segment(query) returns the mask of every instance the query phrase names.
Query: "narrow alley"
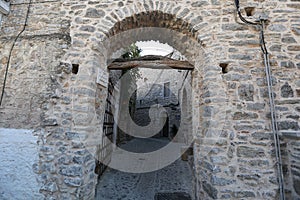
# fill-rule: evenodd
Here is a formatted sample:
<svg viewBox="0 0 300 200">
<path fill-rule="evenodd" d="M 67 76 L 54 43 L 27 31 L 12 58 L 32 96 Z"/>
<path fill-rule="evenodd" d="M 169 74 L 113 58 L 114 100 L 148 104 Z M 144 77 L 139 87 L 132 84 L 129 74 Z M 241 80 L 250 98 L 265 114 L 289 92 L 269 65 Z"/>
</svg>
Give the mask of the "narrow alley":
<svg viewBox="0 0 300 200">
<path fill-rule="evenodd" d="M 193 200 L 193 174 L 189 162 L 179 159 L 163 169 L 147 173 L 127 173 L 108 168 L 99 179 L 96 191 L 96 199 L 99 200 L 172 200 Z M 169 140 L 165 138 L 148 138 L 146 139 L 136 138 L 120 146 L 121 148 L 128 151 L 140 153 L 144 153 L 154 151 L 159 149 L 167 144 Z M 115 151 L 112 156 L 112 160 L 120 155 L 121 152 Z"/>
</svg>

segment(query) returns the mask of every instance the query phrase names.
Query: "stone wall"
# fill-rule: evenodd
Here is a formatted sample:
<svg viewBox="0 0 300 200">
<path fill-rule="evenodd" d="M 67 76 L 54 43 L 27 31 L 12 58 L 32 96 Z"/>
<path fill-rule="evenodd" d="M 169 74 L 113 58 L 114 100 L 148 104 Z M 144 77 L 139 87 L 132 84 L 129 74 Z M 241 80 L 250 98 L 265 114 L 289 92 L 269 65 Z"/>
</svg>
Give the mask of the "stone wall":
<svg viewBox="0 0 300 200">
<path fill-rule="evenodd" d="M 52 36 L 44 36 L 33 38 L 24 39 L 17 42 L 11 56 L 11 64 L 8 71 L 8 78 L 7 78 L 3 102 L 0 109 L 0 123 L 2 127 L 21 128 L 35 128 L 40 125 L 42 112 L 47 109 L 46 103 L 48 98 L 56 95 L 49 92 L 51 85 L 55 84 L 55 80 L 51 79 L 52 73 L 57 70 L 60 63 L 59 59 L 62 55 L 69 42 L 65 40 L 63 35 L 54 35 Z M 3 84 L 7 58 L 8 60 L 9 49 L 13 43 L 9 40 L 2 40 L 1 43 L 2 49 L 1 54 L 2 58 L 1 67 L 1 81 Z"/>
<path fill-rule="evenodd" d="M 0 109 L 0 123 L 2 127 L 34 127 L 40 124 L 39 144 L 40 148 L 40 159 L 38 163 L 42 186 L 41 192 L 48 198 L 67 199 L 74 198 L 93 199 L 96 180 L 94 172 L 95 163 L 91 156 L 95 153 L 95 148 L 101 137 L 105 101 L 107 93 L 104 87 L 97 94 L 100 99 L 96 110 L 97 70 L 101 69 L 104 73 L 113 53 L 139 40 L 158 40 L 172 46 L 183 54 L 195 67 L 192 76 L 192 123 L 194 139 L 194 165 L 197 181 L 197 196 L 206 199 L 276 199 L 278 195 L 274 150 L 271 128 L 266 81 L 262 53 L 260 47 L 259 28 L 242 24 L 236 15 L 234 1 L 185 1 L 181 0 L 173 1 L 78 1 L 68 0 L 64 1 L 33 1 L 30 7 L 27 27 L 18 40 L 12 52 L 3 104 Z M 283 1 L 268 0 L 260 2 L 250 0 L 241 2 L 242 15 L 246 16 L 245 8 L 249 10 L 247 20 L 256 20 L 263 11 L 268 17 L 265 32 L 266 44 L 270 54 L 273 78 L 276 108 L 280 128 L 282 136 L 299 134 L 299 118 L 300 96 L 299 91 L 300 51 L 299 2 L 291 0 Z M 15 37 L 22 29 L 29 1 L 11 1 L 11 13 L 3 18 L 3 22 L 0 32 L 0 80 L 2 84 L 10 48 Z M 299 136 L 292 139 L 282 139 L 282 153 L 286 153 L 284 159 L 286 191 L 290 198 L 299 199 L 298 178 L 299 161 L 297 163 Z M 78 67 L 78 73 L 71 72 Z M 83 158 L 84 164 L 77 162 Z"/>
<path fill-rule="evenodd" d="M 59 2 L 49 5 L 46 3 L 33 3 L 29 12 L 37 14 L 31 14 L 28 20 L 28 25 L 23 33 L 16 42 L 12 50 L 13 42 L 18 33 L 22 30 L 24 23 L 27 10 L 27 6 L 21 2 L 12 2 L 10 15 L 3 17 L 3 23 L 0 32 L 0 53 L 1 51 L 0 59 L 1 63 L 0 74 L 1 87 L 3 83 L 10 52 L 11 52 L 10 63 L 3 101 L 0 110 L 0 121 L 1 127 L 22 128 L 35 128 L 39 126 L 41 121 L 41 115 L 47 107 L 46 103 L 50 96 L 55 96 L 55 94 L 51 94 L 50 90 L 51 85 L 55 84 L 52 74 L 56 71 L 60 64 L 61 58 L 64 54 L 70 43 L 70 38 L 67 32 L 68 24 L 64 24 L 60 19 L 53 16 L 59 16 L 60 6 Z M 47 9 L 51 9 L 52 15 L 48 12 L 46 12 Z"/>
<path fill-rule="evenodd" d="M 300 193 L 299 188 L 300 184 L 299 179 L 300 181 L 299 158 L 299 132 L 296 134 L 289 132 L 284 132 L 282 138 L 283 142 L 282 147 L 283 151 L 282 152 L 283 164 L 284 162 L 283 170 L 285 179 L 286 195 L 287 199 L 297 199 Z"/>
</svg>

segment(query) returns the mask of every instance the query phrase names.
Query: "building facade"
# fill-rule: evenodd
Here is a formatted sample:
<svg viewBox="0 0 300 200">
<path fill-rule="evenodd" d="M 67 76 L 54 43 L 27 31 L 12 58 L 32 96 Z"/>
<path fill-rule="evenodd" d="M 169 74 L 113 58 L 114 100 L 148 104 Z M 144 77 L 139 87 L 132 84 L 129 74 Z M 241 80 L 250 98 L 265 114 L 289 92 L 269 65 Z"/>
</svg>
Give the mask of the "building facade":
<svg viewBox="0 0 300 200">
<path fill-rule="evenodd" d="M 185 94 L 191 102 L 190 118 L 192 122 L 191 132 L 193 136 L 194 160 L 194 167 L 196 182 L 196 195 L 198 199 L 278 199 L 282 190 L 287 199 L 300 199 L 300 142 L 299 138 L 300 90 L 300 2 L 295 0 L 278 1 L 274 0 L 257 1 L 251 0 L 240 2 L 241 16 L 252 23 L 248 24 L 240 18 L 236 11 L 235 1 L 211 0 L 195 1 L 167 1 L 139 0 L 117 1 L 113 0 L 99 1 L 95 0 L 85 1 L 63 0 L 52 1 L 10 0 L 9 13 L 2 11 L 4 1 L 0 1 L 2 21 L 0 31 L 0 86 L 3 90 L 0 109 L 0 127 L 11 128 L 34 129 L 33 138 L 27 143 L 34 144 L 39 159 L 34 161 L 24 158 L 28 165 L 32 167 L 31 175 L 37 178 L 38 184 L 33 184 L 31 189 L 47 199 L 93 199 L 97 182 L 95 171 L 95 160 L 91 154 L 95 155 L 103 134 L 103 123 L 106 103 L 109 72 L 108 67 L 112 60 L 113 53 L 137 41 L 157 40 L 168 44 L 178 50 L 194 67 L 191 77 L 191 92 Z M 2 196 L 9 199 L 15 196 L 7 189 L 1 192 Z M 282 157 L 282 170 L 277 170 L 278 155 Z M 268 56 L 264 56 L 262 49 L 269 52 Z M 284 183 L 278 183 L 282 174 Z M 274 106 L 269 96 L 274 96 Z M 271 67 L 271 75 L 265 68 Z M 14 188 L 15 193 L 22 187 Z M 267 86 L 271 81 L 272 87 Z M 31 193 L 27 193 L 29 199 Z"/>
<path fill-rule="evenodd" d="M 172 140 L 176 134 L 180 126 L 183 126 L 181 118 L 184 106 L 181 104 L 186 103 L 185 107 L 190 107 L 187 102 L 183 102 L 183 96 L 184 84 L 191 84 L 191 76 L 190 71 L 186 70 L 177 70 L 171 69 L 161 70 L 153 68 L 155 69 L 140 69 L 141 77 L 137 82 L 137 90 L 136 111 L 134 117 L 135 122 L 142 126 L 147 126 L 150 122 L 149 113 L 149 109 L 153 106 L 158 105 L 162 106 L 165 110 L 158 111 L 156 116 L 153 119 L 157 120 L 156 124 L 163 124 L 164 128 L 155 136 L 159 137 L 164 137 L 168 138 Z M 157 109 L 161 109 L 158 106 Z M 168 117 L 165 119 L 166 115 Z"/>
</svg>

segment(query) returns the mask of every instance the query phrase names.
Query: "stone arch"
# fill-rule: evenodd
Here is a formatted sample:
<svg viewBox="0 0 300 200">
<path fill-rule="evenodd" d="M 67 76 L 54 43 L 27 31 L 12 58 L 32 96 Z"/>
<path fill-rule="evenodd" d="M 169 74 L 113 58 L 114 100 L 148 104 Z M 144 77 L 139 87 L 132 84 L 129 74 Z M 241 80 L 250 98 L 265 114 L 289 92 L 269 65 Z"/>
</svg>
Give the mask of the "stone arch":
<svg viewBox="0 0 300 200">
<path fill-rule="evenodd" d="M 131 44 L 138 41 L 144 41 L 153 40 L 168 44 L 177 50 L 186 57 L 189 62 L 194 65 L 195 69 L 192 73 L 192 79 L 193 89 L 188 90 L 195 93 L 190 93 L 190 97 L 194 103 L 192 106 L 195 111 L 200 109 L 199 101 L 195 99 L 200 96 L 201 91 L 197 89 L 203 80 L 202 71 L 204 67 L 205 60 L 209 60 L 205 56 L 205 52 L 201 44 L 197 41 L 195 32 L 192 32 L 192 28 L 195 24 L 193 25 L 188 21 L 178 18 L 174 15 L 158 11 L 150 11 L 148 12 L 142 12 L 138 13 L 133 16 L 127 17 L 116 23 L 109 32 L 108 37 L 103 43 L 100 49 L 106 49 L 106 66 L 108 66 L 113 59 L 111 57 L 114 52 L 120 49 L 128 47 Z M 199 125 L 200 117 L 197 112 L 193 114 L 194 118 L 193 131 L 192 137 L 189 137 L 192 141 L 197 134 L 196 130 Z M 137 18 L 151 21 L 150 22 L 150 27 L 145 24 L 138 24 Z M 162 24 L 155 21 L 155 17 L 156 13 L 161 19 L 165 20 Z M 182 141 L 178 138 L 174 137 L 174 141 Z M 179 26 L 178 23 L 183 29 L 173 28 Z M 125 28 L 127 23 L 129 23 L 130 27 Z M 132 25 L 133 22 L 136 25 Z"/>
<path fill-rule="evenodd" d="M 103 12 L 99 13 L 95 10 L 94 11 L 95 12 L 93 18 L 99 18 L 98 23 L 101 24 L 101 29 L 102 39 L 106 38 L 124 31 L 131 29 L 143 27 L 162 27 L 169 28 L 181 32 L 185 34 L 196 38 L 197 36 L 196 32 L 202 29 L 207 26 L 207 23 L 203 23 L 203 17 L 195 15 L 190 9 L 177 4 L 172 1 L 158 2 L 154 2 L 151 0 L 142 2 L 133 2 L 132 5 L 121 6 L 114 9 L 107 9 L 107 13 Z M 91 8 L 90 11 L 93 11 Z"/>
<path fill-rule="evenodd" d="M 205 148 L 205 134 L 217 120 L 212 120 L 213 114 L 217 114 L 220 110 L 219 107 L 223 105 L 222 100 L 212 99 L 209 98 L 224 94 L 225 92 L 214 93 L 209 90 L 222 86 L 222 80 L 217 74 L 213 79 L 210 73 L 217 73 L 218 67 L 197 39 L 197 24 L 201 23 L 201 17 L 195 17 L 188 9 L 172 8 L 173 2 L 167 6 L 153 5 L 152 9 L 144 4 L 141 8 L 140 4 L 133 6 L 135 10 L 125 7 L 121 9 L 129 11 L 117 12 L 110 23 L 104 23 L 109 19 L 105 18 L 94 20 L 94 29 L 89 26 L 72 26 L 71 33 L 73 44 L 66 54 L 65 58 L 66 62 L 78 64 L 80 65 L 79 71 L 68 87 L 72 97 L 71 102 L 71 106 L 66 106 L 62 109 L 68 109 L 72 114 L 72 124 L 64 129 L 66 135 L 71 137 L 74 132 L 79 135 L 83 145 L 78 146 L 78 143 L 71 143 L 77 148 L 84 150 L 93 155 L 96 151 L 96 146 L 95 141 L 101 139 L 103 119 L 101 117 L 104 112 L 105 100 L 100 100 L 106 98 L 107 92 L 105 83 L 100 86 L 97 83 L 97 75 L 102 74 L 108 74 L 107 67 L 111 61 L 111 56 L 114 51 L 127 46 L 136 41 L 150 40 L 159 40 L 160 42 L 167 43 L 175 48 L 180 52 L 187 57 L 188 61 L 195 66 L 192 76 L 192 91 L 191 96 L 193 104 L 193 136 L 198 139 L 194 147 L 194 151 L 198 153 L 195 157 L 195 161 L 204 159 L 202 148 Z M 81 179 L 77 179 L 69 178 L 68 171 L 58 174 L 61 178 L 62 182 L 57 182 L 58 187 L 76 187 L 79 189 L 71 195 L 78 197 L 93 198 L 95 186 L 97 181 L 93 171 L 95 164 L 90 160 L 85 165 L 81 171 L 83 175 Z M 215 112 L 207 114 L 207 104 L 211 104 L 210 108 Z M 150 24 L 139 23 L 141 19 L 150 20 Z M 200 171 L 201 165 L 196 171 L 199 181 L 201 178 Z M 162 22 L 155 22 L 155 16 L 156 14 L 161 18 Z M 132 20 L 136 22 L 135 26 L 124 27 L 133 21 Z M 197 182 L 199 185 L 199 191 L 201 191 L 201 183 Z M 122 16 L 122 12 L 127 13 Z M 57 108 L 53 107 L 52 111 Z M 211 143 L 206 146 L 210 147 Z M 148 11 L 156 9 L 156 11 Z M 148 27 L 151 25 L 155 27 Z"/>
<path fill-rule="evenodd" d="M 132 43 L 138 41 L 157 40 L 163 43 L 167 43 L 178 50 L 181 54 L 187 57 L 188 61 L 194 65 L 195 69 L 192 74 L 192 90 L 191 88 L 192 113 L 193 117 L 192 126 L 193 133 L 191 137 L 197 140 L 193 150 L 198 153 L 195 157 L 195 162 L 201 161 L 196 170 L 198 174 L 196 182 L 197 186 L 197 193 L 205 196 L 205 192 L 203 192 L 203 182 L 200 181 L 202 172 L 199 171 L 202 169 L 201 163 L 206 159 L 206 156 L 217 142 L 222 130 L 220 126 L 224 121 L 226 117 L 225 110 L 224 99 L 226 103 L 226 93 L 223 88 L 224 84 L 222 77 L 218 73 L 219 69 L 210 55 L 206 53 L 205 48 L 198 39 L 199 34 L 195 28 L 197 24 L 190 23 L 190 18 L 186 21 L 182 19 L 178 19 L 175 15 L 158 11 L 153 12 L 142 12 L 137 14 L 139 19 L 152 20 L 153 14 L 159 14 L 164 20 L 169 18 L 169 23 L 157 23 L 153 22 L 153 27 L 149 27 L 145 24 L 137 24 L 124 29 L 126 23 L 136 23 L 137 19 L 133 16 L 124 18 L 122 21 L 117 22 L 107 34 L 108 38 L 103 43 L 100 49 L 108 50 L 106 54 L 107 61 L 106 66 L 111 62 L 111 54 L 115 51 L 128 46 Z M 180 24 L 185 28 L 180 30 L 172 27 L 172 21 L 173 19 L 176 27 Z M 221 88 L 219 92 L 214 91 L 217 88 Z M 206 110 L 211 108 L 211 113 Z M 212 73 L 216 73 L 216 75 L 212 77 Z M 215 97 L 219 95 L 219 100 Z"/>
<path fill-rule="evenodd" d="M 170 13 L 159 11 L 161 10 L 152 10 L 154 11 L 143 12 L 137 13 L 131 16 L 127 17 L 126 17 L 120 21 L 116 22 L 112 28 L 110 30 L 108 34 L 108 38 L 112 36 L 131 29 L 146 27 L 162 27 L 170 29 L 175 31 L 180 32 L 190 37 L 195 38 L 196 34 L 196 29 L 193 29 L 194 26 L 203 21 L 201 15 L 190 22 L 183 20 L 182 18 Z"/>
</svg>

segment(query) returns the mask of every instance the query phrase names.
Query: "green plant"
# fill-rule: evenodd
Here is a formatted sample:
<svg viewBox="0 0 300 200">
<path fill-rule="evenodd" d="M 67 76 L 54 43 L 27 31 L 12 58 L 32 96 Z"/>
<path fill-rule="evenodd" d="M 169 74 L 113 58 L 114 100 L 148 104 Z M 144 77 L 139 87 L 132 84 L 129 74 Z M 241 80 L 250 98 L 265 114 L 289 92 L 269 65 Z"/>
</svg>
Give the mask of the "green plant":
<svg viewBox="0 0 300 200">
<path fill-rule="evenodd" d="M 137 48 L 139 47 L 135 45 L 137 44 L 132 43 L 134 44 L 132 44 L 124 51 L 126 52 L 122 54 L 122 58 L 127 59 L 137 58 L 141 56 L 140 53 L 143 51 L 139 48 Z"/>
<path fill-rule="evenodd" d="M 122 58 L 125 59 L 130 59 L 137 58 L 141 57 L 140 53 L 143 51 L 134 43 L 133 43 L 126 49 L 125 53 L 122 54 Z M 141 74 L 138 68 L 132 68 L 131 70 L 130 68 L 129 72 L 131 76 L 132 80 L 136 82 L 137 80 L 137 79 L 141 78 Z M 124 74 L 129 71 L 127 70 L 126 70 L 123 72 Z"/>
</svg>

